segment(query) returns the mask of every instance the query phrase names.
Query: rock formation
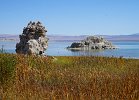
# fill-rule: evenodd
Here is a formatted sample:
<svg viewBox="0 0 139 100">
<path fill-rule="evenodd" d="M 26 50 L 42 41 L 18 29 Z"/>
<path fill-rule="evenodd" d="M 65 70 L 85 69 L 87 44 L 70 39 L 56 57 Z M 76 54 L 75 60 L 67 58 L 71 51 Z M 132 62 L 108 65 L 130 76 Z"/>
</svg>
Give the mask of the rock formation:
<svg viewBox="0 0 139 100">
<path fill-rule="evenodd" d="M 76 50 L 88 50 L 103 49 L 115 49 L 116 47 L 112 45 L 112 43 L 108 41 L 101 37 L 97 36 L 90 36 L 85 39 L 79 42 L 75 42 L 70 45 L 72 46 L 67 47 L 67 49 Z"/>
<path fill-rule="evenodd" d="M 27 26 L 28 27 L 24 27 L 23 32 L 20 36 L 19 34 L 20 42 L 16 44 L 16 53 L 23 54 L 31 54 L 38 55 L 42 55 L 47 48 L 48 46 L 48 38 L 46 37 L 46 33 L 47 31 L 44 26 L 42 26 L 41 22 L 37 21 L 39 22 L 32 22 L 30 21 Z"/>
</svg>

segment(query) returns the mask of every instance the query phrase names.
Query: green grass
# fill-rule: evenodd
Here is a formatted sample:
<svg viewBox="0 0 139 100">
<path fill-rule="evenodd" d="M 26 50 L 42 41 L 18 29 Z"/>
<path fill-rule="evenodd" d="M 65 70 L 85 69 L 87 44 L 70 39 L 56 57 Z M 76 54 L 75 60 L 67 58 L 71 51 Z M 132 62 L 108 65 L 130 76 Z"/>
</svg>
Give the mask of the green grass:
<svg viewBox="0 0 139 100">
<path fill-rule="evenodd" d="M 2 56 L 0 56 L 0 84 L 3 85 L 10 83 L 10 82 L 13 78 L 15 75 L 14 76 L 16 62 L 17 60 L 16 61 L 16 57 L 17 56 L 8 54 L 6 55 L 2 54 Z"/>
<path fill-rule="evenodd" d="M 20 100 L 18 99 L 25 100 L 27 99 L 32 100 L 43 100 L 47 99 L 54 100 L 116 100 L 139 100 L 139 60 L 135 59 L 128 59 L 108 57 L 79 57 L 59 56 L 54 58 L 50 57 L 43 57 L 29 56 L 9 54 L 0 54 L 0 69 L 1 67 L 0 74 L 1 83 L 0 90 L 0 97 L 3 99 L 8 99 L 13 100 L 11 99 Z"/>
</svg>

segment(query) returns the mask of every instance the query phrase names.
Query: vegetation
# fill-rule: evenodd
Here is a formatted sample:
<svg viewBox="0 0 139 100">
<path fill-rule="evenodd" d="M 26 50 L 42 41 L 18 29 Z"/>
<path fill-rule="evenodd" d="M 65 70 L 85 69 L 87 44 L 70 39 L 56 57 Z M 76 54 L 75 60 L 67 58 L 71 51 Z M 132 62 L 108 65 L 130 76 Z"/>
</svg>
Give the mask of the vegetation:
<svg viewBox="0 0 139 100">
<path fill-rule="evenodd" d="M 107 57 L 67 57 L 54 57 L 56 58 L 48 57 L 43 57 L 29 56 L 9 54 L 0 54 L 0 97 L 3 100 L 43 100 L 47 99 L 54 100 L 138 100 L 139 98 L 139 60 L 134 59 L 130 59 Z"/>
<path fill-rule="evenodd" d="M 5 53 L 4 45 L 2 45 L 2 47 L 0 49 L 0 53 Z"/>
</svg>

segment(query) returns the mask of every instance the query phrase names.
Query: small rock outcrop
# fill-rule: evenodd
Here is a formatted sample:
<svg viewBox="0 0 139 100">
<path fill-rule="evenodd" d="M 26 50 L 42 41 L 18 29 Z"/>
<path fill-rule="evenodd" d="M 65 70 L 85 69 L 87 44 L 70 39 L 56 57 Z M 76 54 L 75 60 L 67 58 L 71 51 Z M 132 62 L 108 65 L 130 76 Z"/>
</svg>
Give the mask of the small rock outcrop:
<svg viewBox="0 0 139 100">
<path fill-rule="evenodd" d="M 47 48 L 48 46 L 48 38 L 46 37 L 46 33 L 47 31 L 44 26 L 42 26 L 41 22 L 37 21 L 39 22 L 32 22 L 30 21 L 27 26 L 28 27 L 24 27 L 23 32 L 20 36 L 19 34 L 20 42 L 16 44 L 16 53 L 21 54 L 27 54 L 42 55 Z"/>
<path fill-rule="evenodd" d="M 79 42 L 75 42 L 70 45 L 72 46 L 67 47 L 67 49 L 74 50 L 89 50 L 104 49 L 115 49 L 116 47 L 110 42 L 101 37 L 97 36 L 90 36 L 85 39 Z"/>
</svg>

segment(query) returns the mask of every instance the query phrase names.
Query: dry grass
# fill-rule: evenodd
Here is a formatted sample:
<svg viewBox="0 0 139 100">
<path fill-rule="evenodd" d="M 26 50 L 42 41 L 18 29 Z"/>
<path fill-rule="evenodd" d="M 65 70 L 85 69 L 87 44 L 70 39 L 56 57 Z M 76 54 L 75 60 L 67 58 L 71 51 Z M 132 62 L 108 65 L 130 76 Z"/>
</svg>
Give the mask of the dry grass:
<svg viewBox="0 0 139 100">
<path fill-rule="evenodd" d="M 9 54 L 0 54 L 0 97 L 4 100 L 61 100 L 139 100 L 139 60 L 131 59 L 110 58 L 106 57 L 55 57 L 58 59 L 53 61 L 52 57 L 41 57 L 29 56 Z"/>
</svg>

